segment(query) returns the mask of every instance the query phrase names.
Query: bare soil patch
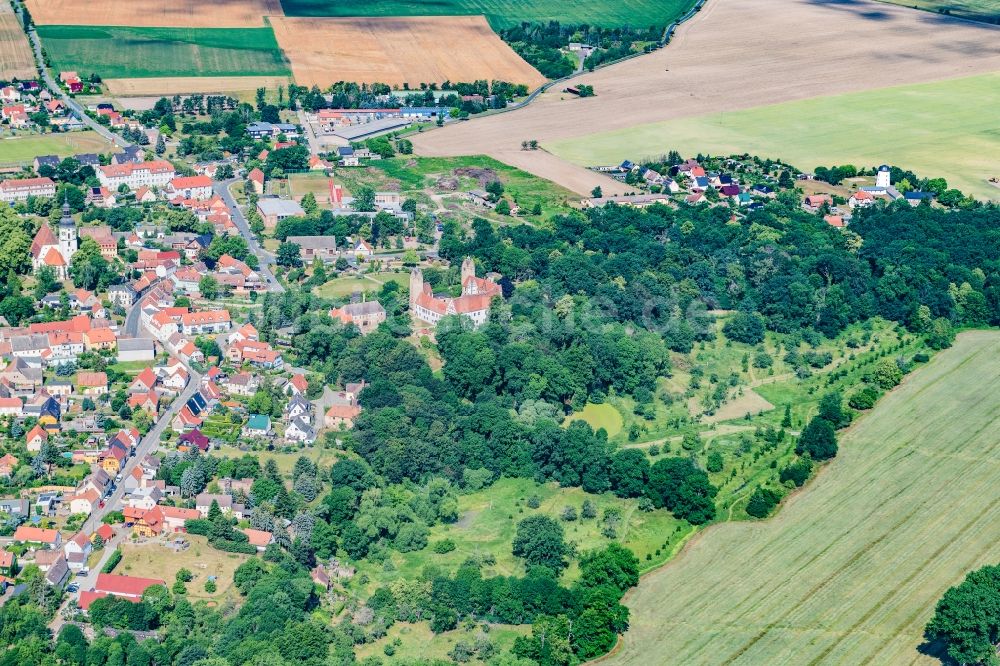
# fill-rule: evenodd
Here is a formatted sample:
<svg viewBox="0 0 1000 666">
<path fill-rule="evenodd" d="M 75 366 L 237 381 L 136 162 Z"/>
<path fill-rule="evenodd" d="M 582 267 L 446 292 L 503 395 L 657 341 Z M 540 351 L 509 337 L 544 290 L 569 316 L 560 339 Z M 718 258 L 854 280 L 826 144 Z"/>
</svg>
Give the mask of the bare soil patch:
<svg viewBox="0 0 1000 666">
<path fill-rule="evenodd" d="M 30 79 L 37 75 L 34 59 L 30 45 L 17 17 L 9 4 L 3 3 L 0 7 L 0 78 L 7 80 L 14 78 L 23 79 Z"/>
<path fill-rule="evenodd" d="M 108 79 L 104 81 L 110 95 L 129 97 L 134 96 L 140 97 L 153 96 L 157 99 L 163 95 L 191 93 L 204 93 L 233 94 L 245 91 L 252 91 L 259 87 L 272 88 L 288 83 L 288 78 L 280 76 L 260 76 L 258 77 L 167 77 Z"/>
<path fill-rule="evenodd" d="M 26 0 L 27 7 L 37 25 L 77 25 L 208 28 L 235 27 L 263 27 L 265 16 L 283 16 L 280 0 L 212 0 L 208 2 L 201 0 L 130 0 L 126 2 L 113 0 Z"/>
<path fill-rule="evenodd" d="M 593 85 L 598 96 L 581 100 L 554 87 L 523 109 L 476 119 L 412 137 L 416 150 L 425 155 L 448 156 L 482 152 L 584 194 L 590 190 L 585 184 L 610 180 L 595 174 L 590 180 L 544 151 L 519 151 L 521 141 L 534 139 L 544 143 L 657 121 L 748 108 L 785 101 L 970 75 L 1000 70 L 1000 28 L 866 0 L 847 2 L 816 2 L 812 0 L 710 0 L 698 15 L 679 29 L 671 45 L 657 52 L 578 77 L 575 82 Z"/>
<path fill-rule="evenodd" d="M 415 87 L 422 83 L 495 79 L 536 86 L 544 82 L 544 77 L 520 57 L 495 34 L 482 16 L 444 17 L 320 18 L 274 18 L 272 24 L 279 44 L 291 63 L 295 80 L 300 85 L 325 87 L 338 81 L 379 82 L 397 86 L 407 83 Z"/>
</svg>

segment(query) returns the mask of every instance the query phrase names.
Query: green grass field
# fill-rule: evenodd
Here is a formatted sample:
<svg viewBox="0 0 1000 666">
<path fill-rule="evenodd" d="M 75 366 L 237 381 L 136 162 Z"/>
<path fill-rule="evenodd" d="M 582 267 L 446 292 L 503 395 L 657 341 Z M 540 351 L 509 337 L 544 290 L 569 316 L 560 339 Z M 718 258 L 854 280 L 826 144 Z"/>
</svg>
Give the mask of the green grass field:
<svg viewBox="0 0 1000 666">
<path fill-rule="evenodd" d="M 331 16 L 340 17 L 363 16 L 384 17 L 426 15 L 440 16 L 484 14 L 495 28 L 510 27 L 523 21 L 536 22 L 558 21 L 564 24 L 588 24 L 608 27 L 666 25 L 683 14 L 694 4 L 693 0 L 624 0 L 620 2 L 609 2 L 605 0 L 583 0 L 571 3 L 563 3 L 556 0 L 537 0 L 508 2 L 501 0 L 421 0 L 414 2 L 394 0 L 283 0 L 282 5 L 287 16 Z"/>
<path fill-rule="evenodd" d="M 90 152 L 108 152 L 111 144 L 95 132 L 89 131 L 52 134 L 23 134 L 17 137 L 0 139 L 0 164 L 30 164 L 37 155 L 54 154 L 64 157 L 74 154 Z"/>
<path fill-rule="evenodd" d="M 65 26 L 50 25 L 36 27 L 55 70 L 77 70 L 83 77 L 95 72 L 104 78 L 180 77 L 191 76 L 253 76 L 290 74 L 290 70 L 270 27 L 213 29 Z"/>
<path fill-rule="evenodd" d="M 881 0 L 881 1 L 938 13 L 945 13 L 951 16 L 993 23 L 1000 23 L 1000 4 L 995 0 Z"/>
<path fill-rule="evenodd" d="M 888 163 L 909 169 L 924 177 L 945 177 L 949 185 L 983 198 L 1000 199 L 1000 189 L 986 181 L 991 177 L 1000 177 L 1000 167 L 995 156 L 1000 154 L 1000 134 L 996 129 L 995 115 L 987 112 L 1000 106 L 1000 72 L 985 75 L 810 99 L 750 109 L 648 124 L 547 145 L 548 149 L 569 161 L 588 166 L 658 155 L 675 148 L 685 155 L 747 153 L 780 158 L 803 169 L 844 163 L 866 166 Z"/>
<path fill-rule="evenodd" d="M 621 499 L 609 494 L 591 495 L 578 488 L 560 488 L 554 483 L 538 484 L 529 479 L 503 478 L 487 489 L 459 497 L 459 519 L 456 523 L 436 526 L 431 529 L 430 545 L 445 538 L 452 538 L 458 547 L 448 554 L 436 554 L 431 547 L 409 553 L 391 552 L 392 570 L 388 572 L 380 565 L 363 561 L 358 569 L 371 579 L 369 593 L 380 585 L 399 578 L 417 579 L 428 565 L 440 566 L 447 571 L 453 571 L 468 558 L 491 553 L 497 562 L 486 568 L 484 575 L 524 575 L 523 563 L 512 555 L 511 546 L 518 522 L 529 515 L 542 514 L 558 519 L 565 506 L 573 506 L 579 513 L 584 500 L 589 498 L 597 508 L 598 518 L 563 522 L 566 541 L 575 543 L 580 552 L 605 546 L 610 540 L 600 532 L 605 510 L 614 506 L 622 513 L 617 529 L 618 540 L 637 554 L 642 569 L 649 569 L 667 560 L 676 545 L 690 532 L 691 527 L 662 510 L 647 513 L 637 510 L 637 501 Z M 565 580 L 572 581 L 580 574 L 575 560 L 565 574 Z M 542 501 L 538 509 L 532 509 L 525 504 L 534 495 Z"/>
<path fill-rule="evenodd" d="M 358 277 L 350 276 L 336 278 L 314 289 L 314 294 L 323 298 L 345 298 L 356 292 L 371 292 L 376 293 L 381 290 L 381 286 L 387 282 L 393 281 L 403 286 L 407 286 L 409 277 L 406 273 L 373 273 Z"/>
<path fill-rule="evenodd" d="M 994 491 L 1000 481 L 1000 441 L 996 436 L 1000 395 L 987 389 L 1000 378 L 1000 334 L 992 331 L 964 333 L 953 346 L 914 374 L 841 437 L 841 454 L 774 518 L 764 522 L 719 524 L 701 535 L 674 562 L 645 578 L 626 602 L 632 610 L 631 625 L 621 650 L 609 662 L 617 664 L 685 663 L 710 664 L 901 664 L 940 663 L 917 652 L 923 629 L 942 593 L 980 565 L 1000 561 L 1000 500 Z"/>
<path fill-rule="evenodd" d="M 623 427 L 623 418 L 616 408 L 606 403 L 600 404 L 588 403 L 581 412 L 576 412 L 567 417 L 564 422 L 564 426 L 568 426 L 572 421 L 579 420 L 585 421 L 595 430 L 603 427 L 608 435 L 609 439 L 614 437 L 620 433 Z"/>
</svg>

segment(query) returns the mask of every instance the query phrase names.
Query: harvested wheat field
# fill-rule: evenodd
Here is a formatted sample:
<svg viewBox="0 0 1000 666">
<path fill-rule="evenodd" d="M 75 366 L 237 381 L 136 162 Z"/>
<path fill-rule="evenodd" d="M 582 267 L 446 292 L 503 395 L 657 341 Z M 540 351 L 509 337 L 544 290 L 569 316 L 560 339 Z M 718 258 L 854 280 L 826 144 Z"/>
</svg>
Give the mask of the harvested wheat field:
<svg viewBox="0 0 1000 666">
<path fill-rule="evenodd" d="M 699 14 L 680 27 L 671 44 L 657 52 L 578 77 L 577 82 L 593 85 L 598 96 L 581 100 L 552 88 L 526 108 L 458 124 L 414 137 L 414 146 L 421 154 L 442 156 L 484 151 L 500 159 L 516 154 L 521 141 L 534 138 L 543 144 L 661 120 L 743 109 L 791 100 L 956 77 L 1000 70 L 1000 27 L 973 23 L 869 0 L 845 2 L 816 2 L 812 0 L 709 0 Z M 563 170 L 557 160 L 517 154 L 517 166 L 570 187 Z M 872 118 L 858 118 L 859 124 L 878 121 Z"/>
<path fill-rule="evenodd" d="M 271 88 L 288 84 L 288 77 L 274 76 L 251 76 L 249 77 L 165 77 L 110 79 L 104 80 L 110 95 L 127 97 L 132 96 L 167 95 L 191 93 L 218 94 L 231 94 L 255 90 L 260 87 Z"/>
<path fill-rule="evenodd" d="M 264 16 L 283 16 L 280 0 L 179 0 L 172 2 L 165 0 L 24 0 L 35 23 L 39 25 L 75 25 L 206 28 L 237 27 L 260 27 L 264 25 Z"/>
<path fill-rule="evenodd" d="M 1000 393 L 990 389 L 1000 378 L 1000 332 L 982 331 L 961 334 L 953 348 L 941 353 L 883 399 L 842 437 L 839 456 L 772 518 L 762 522 L 723 523 L 708 529 L 671 563 L 644 578 L 625 602 L 631 609 L 630 627 L 617 653 L 606 662 L 618 664 L 939 664 L 919 651 L 924 627 L 942 593 L 976 567 L 1000 561 L 1000 498 L 995 491 L 1000 483 Z"/>
<path fill-rule="evenodd" d="M 9 80 L 13 78 L 28 79 L 37 76 L 36 66 L 30 45 L 17 17 L 8 3 L 1 3 L 0 8 L 0 79 Z"/>
<path fill-rule="evenodd" d="M 339 81 L 378 82 L 394 85 L 464 81 L 496 79 L 536 86 L 545 81 L 544 77 L 518 55 L 494 33 L 482 16 L 461 17 L 277 18 L 271 21 L 279 44 L 290 62 L 296 83 L 300 85 L 325 87 Z"/>
</svg>

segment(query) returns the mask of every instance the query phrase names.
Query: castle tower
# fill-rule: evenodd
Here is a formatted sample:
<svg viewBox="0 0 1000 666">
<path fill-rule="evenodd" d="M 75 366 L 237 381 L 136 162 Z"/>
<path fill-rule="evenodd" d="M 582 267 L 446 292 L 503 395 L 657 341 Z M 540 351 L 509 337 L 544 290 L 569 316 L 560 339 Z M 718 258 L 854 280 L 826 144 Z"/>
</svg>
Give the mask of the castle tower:
<svg viewBox="0 0 1000 666">
<path fill-rule="evenodd" d="M 423 292 L 423 281 L 422 270 L 418 267 L 411 268 L 409 283 L 409 302 L 411 310 L 415 307 L 417 297 Z"/>
<path fill-rule="evenodd" d="M 876 175 L 876 187 L 882 189 L 887 189 L 891 184 L 891 172 L 890 167 L 886 165 L 883 165 L 878 168 Z"/>
<path fill-rule="evenodd" d="M 468 279 L 475 277 L 475 265 L 472 257 L 467 257 L 462 261 L 461 272 L 461 282 L 463 289 Z"/>
<path fill-rule="evenodd" d="M 59 248 L 68 266 L 71 262 L 71 258 L 78 248 L 78 242 L 77 229 L 74 221 L 72 217 L 68 201 L 64 200 L 62 211 L 62 216 L 59 223 Z"/>
</svg>

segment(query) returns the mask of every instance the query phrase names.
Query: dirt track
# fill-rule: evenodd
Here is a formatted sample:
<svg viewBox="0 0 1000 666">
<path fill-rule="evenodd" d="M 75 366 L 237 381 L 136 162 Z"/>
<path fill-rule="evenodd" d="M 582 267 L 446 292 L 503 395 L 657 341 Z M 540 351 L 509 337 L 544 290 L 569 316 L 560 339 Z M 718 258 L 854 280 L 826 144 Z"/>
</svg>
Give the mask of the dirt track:
<svg viewBox="0 0 1000 666">
<path fill-rule="evenodd" d="M 441 83 L 447 80 L 469 82 L 480 79 L 499 79 L 536 87 L 546 80 L 496 35 L 482 16 L 457 17 L 295 18 L 274 18 L 272 24 L 279 44 L 290 61 L 296 82 L 300 85 L 325 87 L 338 81 L 377 82 L 398 85 L 408 83 L 416 89 L 420 83 Z"/>
<path fill-rule="evenodd" d="M 568 164 L 541 151 L 519 151 L 520 141 L 533 138 L 543 143 L 661 120 L 746 108 L 804 98 L 956 77 L 1000 70 L 1000 27 L 957 20 L 926 12 L 864 0 L 821 2 L 817 0 L 709 0 L 702 12 L 681 27 L 667 49 L 583 76 L 577 82 L 593 85 L 599 96 L 582 100 L 554 90 L 545 93 L 527 108 L 455 125 L 414 137 L 414 146 L 421 155 L 446 156 L 483 152 L 584 194 L 599 183 L 607 193 L 613 190 L 609 179 Z"/>
<path fill-rule="evenodd" d="M 164 0 L 26 0 L 26 4 L 36 24 L 115 26 L 179 27 L 204 28 L 235 27 L 263 27 L 263 16 L 283 16 L 280 0 L 178 0 L 171 2 Z"/>
</svg>

